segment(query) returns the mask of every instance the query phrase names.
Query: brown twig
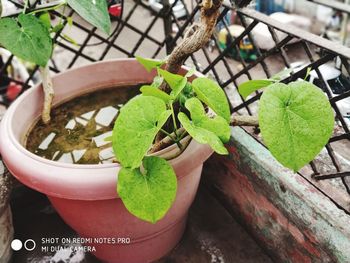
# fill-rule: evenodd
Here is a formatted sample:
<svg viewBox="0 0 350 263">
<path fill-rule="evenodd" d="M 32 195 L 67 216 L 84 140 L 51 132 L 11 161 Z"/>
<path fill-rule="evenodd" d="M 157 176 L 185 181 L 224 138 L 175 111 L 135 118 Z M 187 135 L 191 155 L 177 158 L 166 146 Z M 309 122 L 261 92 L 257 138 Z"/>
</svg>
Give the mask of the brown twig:
<svg viewBox="0 0 350 263">
<path fill-rule="evenodd" d="M 171 134 L 170 138 L 169 136 L 164 137 L 163 139 L 158 142 L 155 143 L 149 151 L 149 153 L 153 153 L 165 148 L 173 144 L 174 144 L 174 142 L 173 138 L 176 137 L 176 134 L 179 136 L 183 135 L 184 132 L 186 132 L 184 128 L 182 127 L 176 131 L 176 133 L 175 135 L 175 132 Z"/>
<path fill-rule="evenodd" d="M 244 116 L 246 115 L 238 116 L 236 115 L 231 117 L 230 125 L 233 126 L 255 126 L 255 127 L 259 126 L 258 118 L 255 116 Z"/>
<path fill-rule="evenodd" d="M 44 94 L 44 103 L 42 113 L 42 120 L 45 124 L 49 123 L 51 119 L 50 115 L 51 111 L 52 103 L 54 97 L 54 93 L 52 80 L 50 76 L 50 73 L 48 65 L 45 67 L 40 67 L 40 71 L 42 79 L 42 83 Z"/>
</svg>

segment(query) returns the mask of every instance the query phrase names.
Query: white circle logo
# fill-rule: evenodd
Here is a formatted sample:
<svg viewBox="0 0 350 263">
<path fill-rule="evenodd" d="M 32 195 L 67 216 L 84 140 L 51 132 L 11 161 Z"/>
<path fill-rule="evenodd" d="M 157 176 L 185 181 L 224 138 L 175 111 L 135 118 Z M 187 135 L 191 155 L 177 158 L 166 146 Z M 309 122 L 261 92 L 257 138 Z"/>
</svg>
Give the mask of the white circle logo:
<svg viewBox="0 0 350 263">
<path fill-rule="evenodd" d="M 28 251 L 33 251 L 35 249 L 36 245 L 35 241 L 33 239 L 30 239 L 26 240 L 24 244 L 24 248 Z"/>
<path fill-rule="evenodd" d="M 17 239 L 14 239 L 11 243 L 11 247 L 14 251 L 18 251 L 22 248 L 23 244 L 22 244 L 21 240 Z"/>
</svg>

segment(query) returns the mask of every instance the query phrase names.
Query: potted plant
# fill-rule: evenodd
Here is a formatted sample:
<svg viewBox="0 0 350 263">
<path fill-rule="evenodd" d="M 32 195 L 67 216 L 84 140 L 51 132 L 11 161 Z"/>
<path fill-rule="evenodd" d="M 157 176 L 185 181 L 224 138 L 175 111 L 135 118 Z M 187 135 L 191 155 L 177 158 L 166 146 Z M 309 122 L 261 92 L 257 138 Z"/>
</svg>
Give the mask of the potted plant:
<svg viewBox="0 0 350 263">
<path fill-rule="evenodd" d="M 18 21 L 0 19 L 0 43 L 17 55 L 43 66 L 43 84 L 27 91 L 12 104 L 1 123 L 0 134 L 0 149 L 6 164 L 13 175 L 26 185 L 46 194 L 62 218 L 91 245 L 91 252 L 106 262 L 150 262 L 163 256 L 173 248 L 180 239 L 185 227 L 187 212 L 194 198 L 200 178 L 203 163 L 214 151 L 220 154 L 228 154 L 224 145 L 230 138 L 230 125 L 260 125 L 263 138 L 272 153 L 283 165 L 296 171 L 314 158 L 327 142 L 333 130 L 334 119 L 332 109 L 325 95 L 315 85 L 302 81 L 286 84 L 279 83 L 277 79 L 252 81 L 239 87 L 243 97 L 260 88 L 266 87 L 260 101 L 259 118 L 244 116 L 231 116 L 228 102 L 224 92 L 216 82 L 182 66 L 188 56 L 199 49 L 209 40 L 216 22 L 221 4 L 219 0 L 207 0 L 202 3 L 201 22 L 188 30 L 183 41 L 166 60 L 158 60 L 141 58 L 101 62 L 62 73 L 50 80 L 47 63 L 52 51 L 42 41 L 33 42 L 33 46 L 48 50 L 44 58 L 35 53 L 23 53 L 10 45 L 9 38 L 18 40 L 30 36 L 26 41 L 47 36 L 49 29 L 34 14 L 18 16 Z M 140 90 L 142 94 L 133 98 L 121 108 L 110 138 L 117 163 L 92 165 L 63 164 L 39 157 L 24 148 L 23 139 L 42 109 L 40 101 L 45 100 L 43 120 L 49 126 L 51 101 L 55 105 L 86 92 L 111 86 L 132 85 L 145 83 Z M 68 1 L 71 7 L 86 15 L 87 9 L 97 8 L 102 16 L 90 21 L 99 27 L 106 26 L 105 16 L 108 11 L 103 1 L 97 1 L 102 7 L 87 1 Z M 9 29 L 19 34 L 14 37 Z"/>
</svg>

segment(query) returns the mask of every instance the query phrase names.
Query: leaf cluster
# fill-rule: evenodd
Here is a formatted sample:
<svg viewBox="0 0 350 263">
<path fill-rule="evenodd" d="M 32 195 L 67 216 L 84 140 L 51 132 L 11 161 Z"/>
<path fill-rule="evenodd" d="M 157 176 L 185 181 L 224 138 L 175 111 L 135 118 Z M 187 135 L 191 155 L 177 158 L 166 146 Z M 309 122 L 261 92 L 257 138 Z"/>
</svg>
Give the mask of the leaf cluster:
<svg viewBox="0 0 350 263">
<path fill-rule="evenodd" d="M 138 61 L 144 66 L 147 71 L 156 70 L 157 74 L 152 84 L 140 87 L 141 94 L 133 98 L 121 109 L 114 126 L 112 139 L 114 152 L 122 167 L 118 175 L 118 182 L 117 191 L 127 209 L 138 218 L 154 223 L 162 218 L 170 208 L 176 196 L 177 182 L 175 173 L 171 165 L 161 157 L 149 157 L 147 154 L 159 132 L 169 136 L 174 134 L 171 138 L 182 150 L 181 140 L 186 133 L 181 134 L 177 133 L 180 124 L 190 136 L 199 143 L 208 144 L 219 154 L 228 154 L 227 150 L 223 145 L 230 139 L 230 129 L 229 125 L 230 115 L 229 105 L 225 94 L 218 84 L 207 78 L 198 78 L 191 82 L 187 79 L 195 72 L 191 69 L 185 76 L 174 74 L 162 69 L 165 61 L 156 60 L 137 57 Z M 164 81 L 172 89 L 169 95 L 159 88 Z M 169 119 L 173 124 L 173 131 L 166 131 L 164 126 Z M 205 113 L 208 108 L 216 114 L 211 118 Z M 180 104 L 179 112 L 174 111 L 174 104 Z"/>
<path fill-rule="evenodd" d="M 52 25 L 49 11 L 68 5 L 89 23 L 98 28 L 106 34 L 110 34 L 111 24 L 106 1 L 104 0 L 68 0 L 61 4 L 40 10 L 35 10 L 28 13 L 23 9 L 23 13 L 13 18 L 0 18 L 0 45 L 7 49 L 16 56 L 26 61 L 34 63 L 40 66 L 45 67 L 52 55 L 53 49 L 53 43 L 51 33 L 56 33 L 61 31 L 64 28 L 62 20 L 57 25 Z M 71 25 L 73 22 L 71 17 L 67 17 L 67 23 Z M 65 36 L 66 40 L 68 37 L 74 44 L 74 41 L 67 36 Z"/>
</svg>

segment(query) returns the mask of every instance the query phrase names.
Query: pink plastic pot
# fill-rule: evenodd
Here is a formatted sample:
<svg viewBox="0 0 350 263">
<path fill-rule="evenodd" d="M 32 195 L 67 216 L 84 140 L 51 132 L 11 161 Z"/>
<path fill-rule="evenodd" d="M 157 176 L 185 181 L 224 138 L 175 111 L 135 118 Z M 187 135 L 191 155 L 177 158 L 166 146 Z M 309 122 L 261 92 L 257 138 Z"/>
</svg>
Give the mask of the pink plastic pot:
<svg viewBox="0 0 350 263">
<path fill-rule="evenodd" d="M 152 224 L 139 220 L 129 213 L 116 193 L 117 175 L 120 168 L 118 164 L 84 165 L 64 164 L 44 159 L 33 154 L 22 146 L 27 132 L 35 120 L 40 114 L 43 97 L 41 85 L 27 91 L 12 104 L 1 123 L 0 132 L 0 148 L 2 156 L 11 173 L 20 181 L 29 187 L 46 194 L 57 211 L 67 224 L 71 226 L 81 237 L 96 238 L 116 238 L 119 244 L 92 244 L 96 249 L 95 255 L 102 260 L 108 262 L 126 262 L 130 263 L 151 262 L 164 256 L 179 242 L 185 227 L 188 210 L 195 196 L 199 182 L 203 163 L 213 152 L 208 146 L 198 144 L 193 139 L 186 150 L 178 157 L 170 161 L 176 172 L 178 179 L 178 190 L 176 199 L 172 207 L 163 219 L 156 224 Z M 102 88 L 114 86 L 123 86 L 153 81 L 154 73 L 148 73 L 133 59 L 125 59 L 97 63 L 68 71 L 53 78 L 56 95 L 53 103 L 57 104 L 83 93 Z M 170 147 L 159 153 L 165 155 L 175 150 L 176 147 Z M 126 240 L 121 238 L 130 238 L 130 243 L 125 245 Z"/>
</svg>

